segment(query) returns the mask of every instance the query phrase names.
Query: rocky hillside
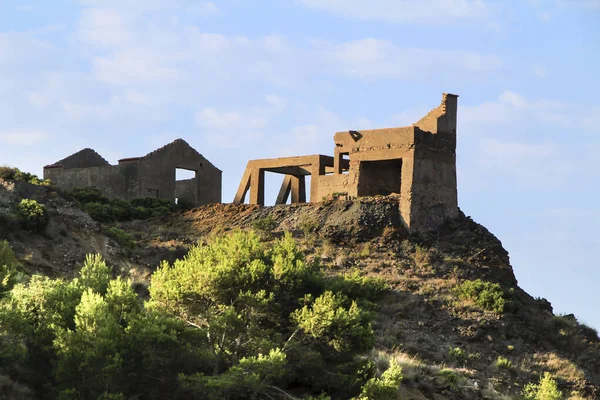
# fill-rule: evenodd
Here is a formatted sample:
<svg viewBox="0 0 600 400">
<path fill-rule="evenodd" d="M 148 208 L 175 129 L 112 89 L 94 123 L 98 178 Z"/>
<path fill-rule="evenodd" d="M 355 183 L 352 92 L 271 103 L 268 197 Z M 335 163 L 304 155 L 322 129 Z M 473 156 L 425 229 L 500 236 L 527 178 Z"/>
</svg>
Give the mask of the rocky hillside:
<svg viewBox="0 0 600 400">
<path fill-rule="evenodd" d="M 224 204 L 207 206 L 184 212 L 176 212 L 145 220 L 100 224 L 49 188 L 17 182 L 0 181 L 0 240 L 7 238 L 27 272 L 59 276 L 73 276 L 76 265 L 81 265 L 87 253 L 100 253 L 122 274 L 133 279 L 139 294 L 145 297 L 151 274 L 162 261 L 172 262 L 186 254 L 190 246 L 236 229 L 255 229 L 267 242 L 291 231 L 310 259 L 319 259 L 330 275 L 362 275 L 383 278 L 389 287 L 377 304 L 375 329 L 378 344 L 368 356 L 383 367 L 391 359 L 398 360 L 403 372 L 401 399 L 519 399 L 527 384 L 538 382 L 545 372 L 551 373 L 565 399 L 600 399 L 600 342 L 596 331 L 579 323 L 573 315 L 554 316 L 550 303 L 543 299 L 534 299 L 518 287 L 508 253 L 494 235 L 465 215 L 426 235 L 409 236 L 402 227 L 395 197 L 365 198 L 359 200 L 266 207 Z M 50 217 L 48 228 L 38 233 L 24 229 L 13 215 L 16 205 L 22 198 L 31 198 L 46 206 Z M 104 234 L 111 228 L 115 228 L 110 238 Z"/>
</svg>

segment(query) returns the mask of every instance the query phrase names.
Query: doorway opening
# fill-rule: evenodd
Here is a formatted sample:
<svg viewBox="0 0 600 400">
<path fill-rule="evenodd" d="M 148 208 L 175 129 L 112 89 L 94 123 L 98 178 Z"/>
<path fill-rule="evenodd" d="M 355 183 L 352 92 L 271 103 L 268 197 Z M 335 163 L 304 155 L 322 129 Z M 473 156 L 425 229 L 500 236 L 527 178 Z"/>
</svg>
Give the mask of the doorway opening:
<svg viewBox="0 0 600 400">
<path fill-rule="evenodd" d="M 398 194 L 401 193 L 401 183 L 402 159 L 393 159 L 389 160 L 367 161 L 360 162 L 359 171 L 359 175 L 358 196 L 370 196 L 381 195 L 386 196 L 394 193 Z"/>
<path fill-rule="evenodd" d="M 197 171 L 181 168 L 175 168 L 175 193 L 174 200 L 176 205 L 187 207 L 194 207 L 197 203 L 198 190 L 197 183 Z"/>
</svg>

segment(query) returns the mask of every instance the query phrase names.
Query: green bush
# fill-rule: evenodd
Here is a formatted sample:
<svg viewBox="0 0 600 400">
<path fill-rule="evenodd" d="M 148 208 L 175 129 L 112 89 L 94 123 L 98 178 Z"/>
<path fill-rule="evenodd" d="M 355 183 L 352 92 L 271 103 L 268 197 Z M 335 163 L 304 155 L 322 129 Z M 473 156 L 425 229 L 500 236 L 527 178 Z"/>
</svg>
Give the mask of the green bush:
<svg viewBox="0 0 600 400">
<path fill-rule="evenodd" d="M 77 277 L 70 281 L 34 275 L 28 282 L 15 284 L 0 301 L 0 376 L 18 377 L 19 384 L 32 390 L 30 398 L 89 399 L 184 399 L 285 398 L 288 391 L 301 398 L 320 393 L 319 399 L 356 397 L 382 399 L 396 392 L 402 378 L 400 368 L 393 364 L 379 378 L 375 378 L 375 366 L 363 356 L 374 344 L 371 315 L 359 306 L 360 298 L 330 291 L 322 267 L 316 262 L 307 262 L 290 233 L 270 244 L 262 242 L 255 233 L 239 231 L 192 248 L 186 257 L 172 264 L 164 263 L 153 273 L 148 302 L 142 302 L 128 281 L 113 277 L 113 272 L 101 256 L 88 256 Z M 16 262 L 1 244 L 0 255 L 9 264 Z M 346 292 L 371 293 L 357 287 Z"/>
<path fill-rule="evenodd" d="M 300 221 L 298 225 L 298 226 L 303 232 L 305 237 L 309 237 L 314 234 L 317 230 L 319 226 L 318 220 L 316 218 L 312 218 L 305 216 Z"/>
<path fill-rule="evenodd" d="M 254 230 L 255 230 L 264 238 L 271 238 L 275 229 L 278 225 L 276 221 L 269 215 L 269 216 L 254 221 L 252 225 Z"/>
<path fill-rule="evenodd" d="M 24 228 L 36 231 L 43 231 L 49 222 L 49 216 L 45 206 L 32 199 L 24 199 L 17 205 L 17 212 L 21 223 Z"/>
<path fill-rule="evenodd" d="M 20 275 L 16 269 L 19 263 L 8 242 L 5 240 L 0 242 L 0 298 L 14 286 L 19 281 Z"/>
<path fill-rule="evenodd" d="M 495 363 L 496 367 L 504 369 L 511 369 L 513 365 L 511 361 L 507 358 L 502 356 L 499 356 L 496 361 Z"/>
<path fill-rule="evenodd" d="M 468 356 L 467 355 L 466 351 L 460 347 L 449 347 L 448 350 L 448 356 L 452 361 L 458 365 L 462 366 L 466 364 Z"/>
<path fill-rule="evenodd" d="M 352 298 L 360 298 L 372 301 L 378 299 L 383 292 L 387 289 L 388 286 L 384 279 L 362 276 L 360 270 L 357 269 L 351 272 L 333 276 L 327 279 L 327 288 L 333 292 L 337 292 L 342 293 Z"/>
<path fill-rule="evenodd" d="M 136 246 L 136 242 L 132 236 L 128 233 L 121 229 L 116 227 L 111 227 L 105 231 L 105 235 L 111 238 L 121 246 L 128 249 L 134 249 Z"/>
<path fill-rule="evenodd" d="M 0 179 L 7 180 L 17 181 L 21 181 L 29 183 L 36 185 L 47 186 L 52 186 L 52 182 L 49 180 L 44 180 L 40 178 L 33 174 L 20 171 L 18 168 L 14 168 L 5 166 L 0 166 Z"/>
<path fill-rule="evenodd" d="M 488 282 L 478 279 L 476 280 L 468 280 L 463 282 L 455 288 L 455 291 L 460 298 L 464 300 L 471 300 L 479 307 L 485 310 L 492 311 L 498 313 L 503 313 L 507 308 L 509 304 L 509 300 L 501 286 L 497 283 Z"/>
<path fill-rule="evenodd" d="M 4 166 L 0 166 L 0 179 L 7 180 L 14 180 L 16 175 L 17 169 L 15 168 Z"/>
<path fill-rule="evenodd" d="M 96 188 L 74 188 L 70 191 L 64 192 L 63 196 L 66 198 L 76 202 L 80 208 L 90 215 L 94 219 L 100 222 L 128 221 L 136 219 L 147 219 L 153 217 L 158 217 L 172 212 L 177 207 L 170 201 L 165 199 L 147 198 L 142 198 L 129 200 L 115 199 L 109 199 L 103 195 L 102 191 Z"/>
<path fill-rule="evenodd" d="M 450 387 L 452 391 L 458 391 L 460 383 L 463 381 L 463 377 L 453 370 L 451 369 L 445 368 L 438 372 L 438 375 L 445 380 Z"/>
<path fill-rule="evenodd" d="M 402 369 L 395 361 L 392 361 L 388 369 L 382 374 L 381 378 L 371 378 L 362 388 L 361 394 L 358 398 L 358 400 L 391 400 L 399 398 L 398 390 L 403 380 Z"/>
<path fill-rule="evenodd" d="M 76 187 L 64 193 L 64 197 L 84 204 L 91 203 L 96 203 L 105 204 L 109 203 L 109 199 L 105 197 L 100 189 L 88 187 Z"/>
<path fill-rule="evenodd" d="M 543 376 L 540 379 L 539 383 L 536 384 L 532 383 L 527 384 L 524 389 L 523 394 L 526 400 L 562 400 L 563 398 L 562 392 L 558 390 L 557 382 L 552 378 L 552 376 L 549 372 L 545 372 Z"/>
</svg>

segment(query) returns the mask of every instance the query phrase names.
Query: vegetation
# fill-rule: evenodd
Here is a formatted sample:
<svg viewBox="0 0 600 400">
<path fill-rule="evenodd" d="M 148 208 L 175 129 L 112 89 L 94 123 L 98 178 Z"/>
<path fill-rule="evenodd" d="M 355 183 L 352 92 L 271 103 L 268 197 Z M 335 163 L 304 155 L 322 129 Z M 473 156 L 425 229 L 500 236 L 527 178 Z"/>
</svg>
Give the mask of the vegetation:
<svg viewBox="0 0 600 400">
<path fill-rule="evenodd" d="M 402 379 L 401 368 L 394 363 L 378 378 L 373 364 L 362 355 L 374 345 L 371 314 L 360 306 L 363 293 L 372 298 L 384 289 L 367 279 L 360 280 L 354 277 L 328 279 L 319 264 L 306 261 L 290 234 L 268 246 L 254 233 L 235 232 L 231 235 L 215 238 L 211 244 L 194 247 L 185 258 L 172 264 L 163 263 L 152 277 L 149 299 L 144 303 L 135 293 L 129 281 L 113 277 L 111 269 L 100 256 L 88 256 L 77 278 L 69 281 L 35 275 L 27 282 L 8 287 L 0 304 L 0 375 L 12 382 L 13 391 L 20 387 L 23 393 L 34 393 L 31 397 L 69 399 L 122 399 L 134 397 L 148 399 L 184 399 L 285 398 L 291 390 L 295 395 L 339 398 L 388 399 L 396 393 Z M 13 259 L 2 244 L 0 257 L 12 264 Z"/>
<path fill-rule="evenodd" d="M 538 384 L 531 383 L 526 386 L 523 393 L 525 400 L 562 400 L 563 398 L 561 391 L 559 391 L 556 381 L 552 377 L 552 376 L 549 372 L 545 372 L 541 378 Z"/>
<path fill-rule="evenodd" d="M 121 246 L 127 249 L 134 249 L 136 246 L 136 242 L 132 236 L 128 233 L 121 229 L 116 227 L 111 227 L 105 231 L 105 235 L 114 240 Z"/>
<path fill-rule="evenodd" d="M 272 237 L 274 231 L 278 224 L 271 216 L 267 216 L 267 217 L 256 220 L 252 225 L 255 231 L 264 239 L 268 239 Z"/>
<path fill-rule="evenodd" d="M 449 357 L 455 364 L 463 366 L 467 361 L 468 356 L 467 355 L 466 351 L 460 347 L 449 347 L 448 351 L 448 355 Z"/>
<path fill-rule="evenodd" d="M 381 378 L 371 378 L 362 388 L 361 394 L 358 398 L 358 400 L 377 400 L 394 399 L 398 398 L 398 389 L 403 380 L 402 369 L 393 359 L 388 369 L 382 374 Z"/>
<path fill-rule="evenodd" d="M 27 229 L 40 232 L 45 229 L 49 222 L 49 216 L 45 206 L 32 199 L 22 199 L 17 208 L 17 212 L 21 223 L 24 228 Z"/>
<path fill-rule="evenodd" d="M 20 171 L 18 168 L 14 168 L 5 166 L 0 166 L 0 179 L 11 181 L 21 181 L 37 185 L 52 187 L 52 182 L 49 180 L 45 180 L 41 179 L 35 175 L 30 173 Z"/>
<path fill-rule="evenodd" d="M 502 356 L 499 356 L 496 361 L 495 363 L 496 367 L 504 369 L 511 369 L 513 365 L 512 366 L 512 362 L 507 358 Z"/>
<path fill-rule="evenodd" d="M 459 297 L 464 300 L 471 300 L 479 307 L 485 310 L 501 313 L 505 312 L 510 302 L 507 295 L 498 283 L 487 282 L 480 279 L 475 280 L 466 280 L 456 287 L 455 291 Z"/>
<path fill-rule="evenodd" d="M 22 277 L 17 270 L 18 262 L 8 242 L 5 240 L 0 242 L 0 300 Z"/>
<path fill-rule="evenodd" d="M 192 206 L 184 201 L 180 201 L 177 205 L 167 199 L 147 198 L 142 198 L 130 200 L 114 199 L 109 199 L 102 194 L 102 191 L 96 188 L 73 188 L 72 190 L 64 192 L 63 196 L 68 199 L 76 202 L 79 207 L 86 212 L 94 219 L 100 222 L 128 221 L 138 219 L 144 219 L 161 216 L 176 210 L 188 209 Z"/>
</svg>

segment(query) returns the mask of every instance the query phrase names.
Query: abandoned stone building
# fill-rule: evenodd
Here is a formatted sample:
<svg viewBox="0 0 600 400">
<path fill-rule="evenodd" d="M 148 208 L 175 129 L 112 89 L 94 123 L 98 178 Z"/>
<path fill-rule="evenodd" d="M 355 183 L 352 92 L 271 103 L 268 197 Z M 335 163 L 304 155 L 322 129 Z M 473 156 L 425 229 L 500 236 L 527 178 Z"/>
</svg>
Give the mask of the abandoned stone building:
<svg viewBox="0 0 600 400">
<path fill-rule="evenodd" d="M 179 139 L 143 157 L 120 159 L 117 165 L 112 165 L 92 149 L 84 149 L 54 164 L 44 167 L 44 178 L 52 180 L 57 187 L 67 189 L 78 187 L 93 187 L 102 190 L 107 197 L 112 198 L 130 199 L 144 197 L 150 197 L 166 199 L 176 202 L 183 200 L 194 205 L 201 205 L 221 202 L 222 171 L 217 168 L 198 152 L 183 140 Z M 177 180 L 176 170 L 192 171 L 193 178 Z"/>
<path fill-rule="evenodd" d="M 400 213 L 406 227 L 410 232 L 423 231 L 437 227 L 446 220 L 458 216 L 456 162 L 457 95 L 443 93 L 441 104 L 411 126 L 396 128 L 339 132 L 334 135 L 335 148 L 333 156 L 317 155 L 255 160 L 249 161 L 233 203 L 244 203 L 248 190 L 250 194 L 249 203 L 264 205 L 264 184 L 265 172 L 284 174 L 284 179 L 275 204 L 285 204 L 291 195 L 291 203 L 306 202 L 306 176 L 311 176 L 310 187 L 310 201 L 320 201 L 325 198 L 343 196 L 354 197 L 398 194 L 400 199 Z"/>
</svg>

